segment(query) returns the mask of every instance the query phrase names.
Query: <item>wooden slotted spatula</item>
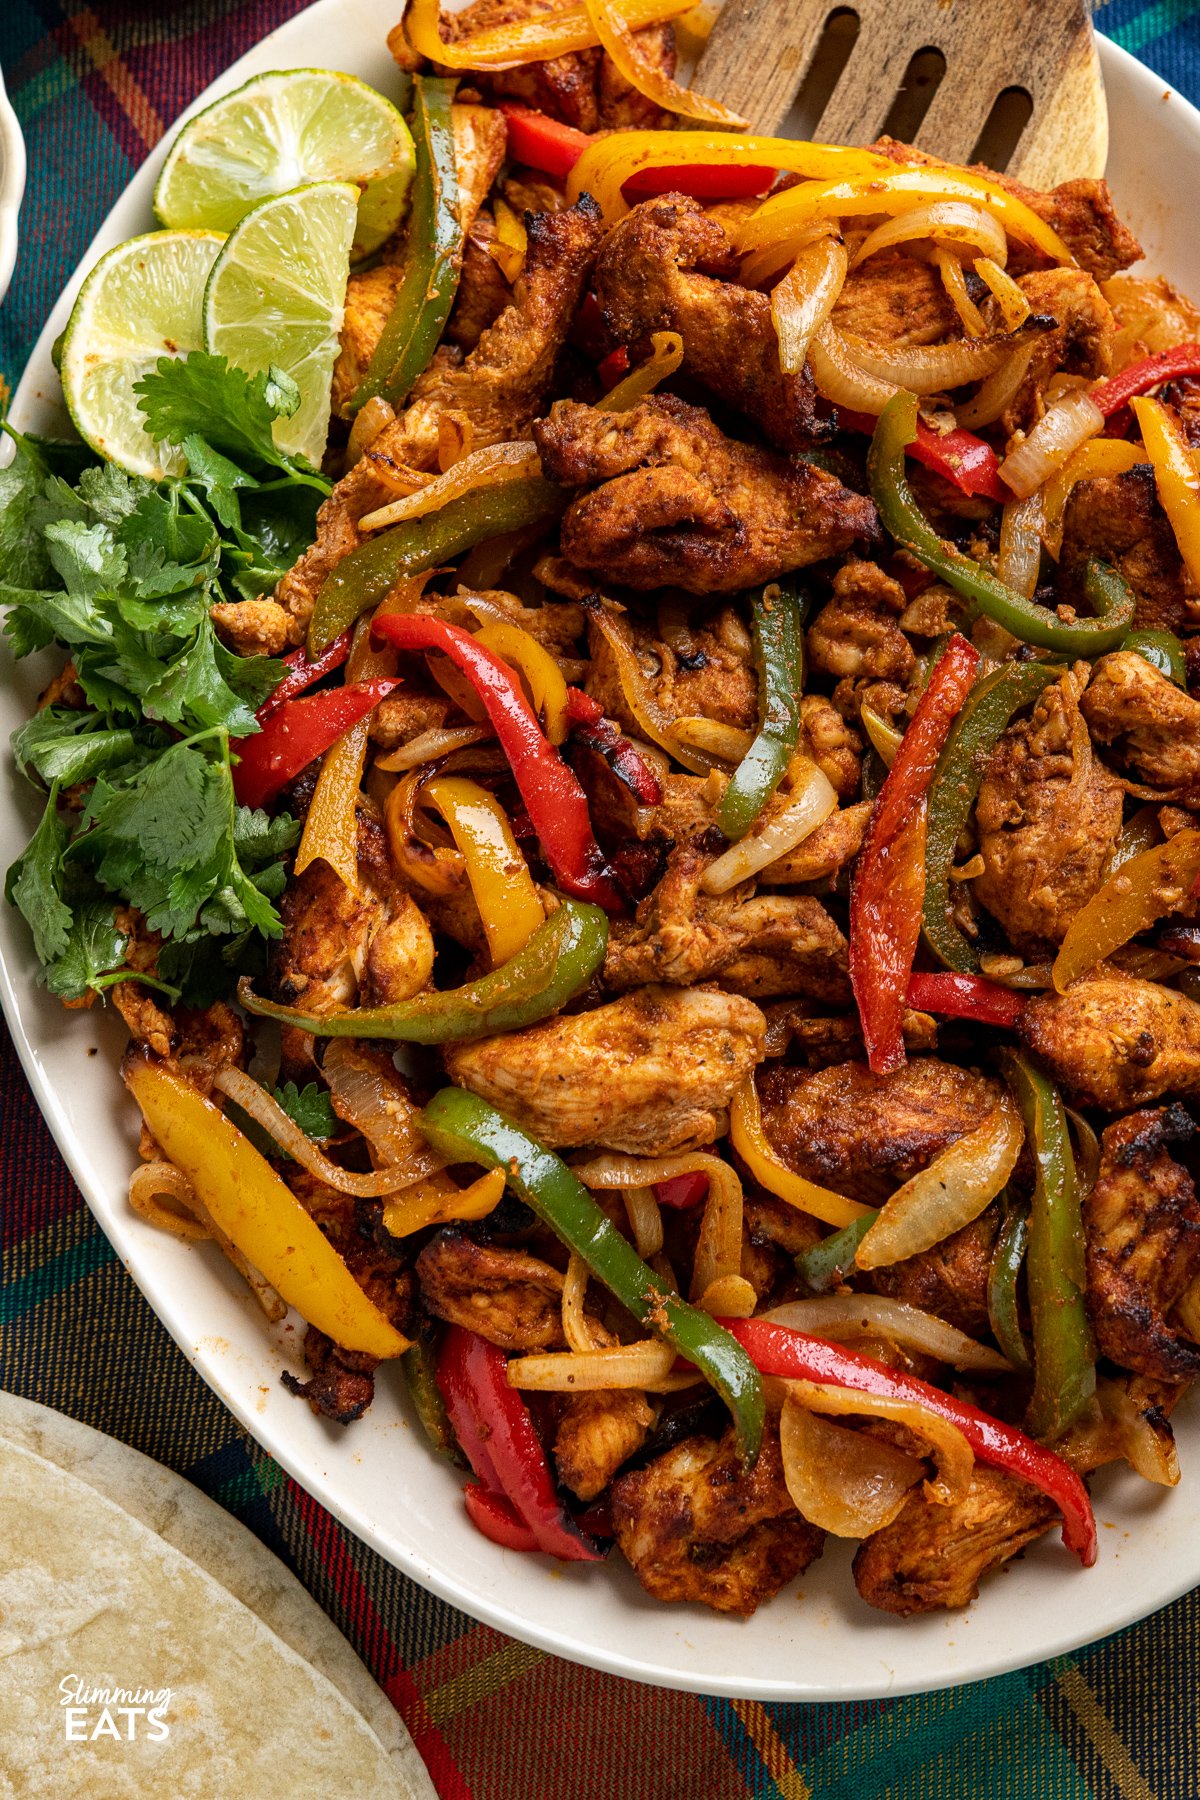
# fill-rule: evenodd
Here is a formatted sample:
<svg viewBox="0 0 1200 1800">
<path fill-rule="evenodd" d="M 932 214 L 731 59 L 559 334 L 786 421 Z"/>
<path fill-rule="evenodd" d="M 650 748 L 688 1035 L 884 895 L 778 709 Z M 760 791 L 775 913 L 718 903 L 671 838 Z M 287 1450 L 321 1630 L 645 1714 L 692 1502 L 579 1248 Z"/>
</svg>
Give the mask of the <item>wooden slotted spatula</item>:
<svg viewBox="0 0 1200 1800">
<path fill-rule="evenodd" d="M 831 143 L 867 145 L 886 129 L 934 155 L 959 163 L 985 159 L 1036 186 L 1050 186 L 1071 176 L 1102 175 L 1107 153 L 1107 114 L 1088 0 L 845 0 L 725 0 L 694 76 L 694 86 L 749 118 L 751 131 L 784 135 L 794 106 L 815 93 L 825 101 L 815 120 L 804 119 L 804 136 Z"/>
</svg>

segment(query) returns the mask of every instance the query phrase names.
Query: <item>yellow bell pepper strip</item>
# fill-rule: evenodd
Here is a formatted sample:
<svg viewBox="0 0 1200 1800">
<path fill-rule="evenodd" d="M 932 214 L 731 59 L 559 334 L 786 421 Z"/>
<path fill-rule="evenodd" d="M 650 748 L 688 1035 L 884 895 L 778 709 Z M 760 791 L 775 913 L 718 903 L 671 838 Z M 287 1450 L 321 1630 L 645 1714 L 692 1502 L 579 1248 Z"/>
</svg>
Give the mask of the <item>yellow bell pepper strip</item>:
<svg viewBox="0 0 1200 1800">
<path fill-rule="evenodd" d="M 387 796 L 384 811 L 385 827 L 394 862 L 404 880 L 428 894 L 443 896 L 459 891 L 465 879 L 465 867 L 461 854 L 449 844 L 428 841 L 418 828 L 417 809 L 428 771 L 419 764 L 408 771 Z"/>
<path fill-rule="evenodd" d="M 545 914 L 534 883 L 501 804 L 488 790 L 468 778 L 442 775 L 424 784 L 423 799 L 438 810 L 449 825 L 482 919 L 493 967 L 501 966 L 522 950 L 534 933 L 545 923 Z"/>
<path fill-rule="evenodd" d="M 615 383 L 597 404 L 597 411 L 621 412 L 630 410 L 679 369 L 684 357 L 684 344 L 679 332 L 664 331 L 652 333 L 651 355 L 644 363 Z M 621 346 L 600 364 L 597 373 L 602 382 L 606 380 L 606 368 L 621 358 L 617 371 L 623 373 L 628 366 L 628 352 Z"/>
<path fill-rule="evenodd" d="M 139 1052 L 127 1057 L 122 1073 L 146 1120 L 147 1127 L 169 1161 L 184 1173 L 218 1227 L 289 1306 L 343 1349 L 358 1351 L 383 1359 L 401 1355 L 410 1344 L 367 1295 L 311 1216 L 266 1160 L 223 1112 L 169 1066 Z"/>
<path fill-rule="evenodd" d="M 1186 663 L 1182 643 L 1176 635 L 1168 630 L 1140 628 L 1127 632 L 1121 641 L 1119 649 L 1132 651 L 1141 656 L 1177 686 L 1186 690 L 1187 685 Z"/>
<path fill-rule="evenodd" d="M 1155 476 L 1159 498 L 1173 530 L 1181 557 L 1193 582 L 1200 584 L 1200 474 L 1194 456 L 1174 416 L 1160 400 L 1135 396 L 1131 402 Z"/>
<path fill-rule="evenodd" d="M 884 214 L 892 215 L 934 202 L 961 200 L 984 205 L 1011 236 L 1038 249 L 1055 263 L 1074 266 L 1072 253 L 1059 234 L 1022 201 L 992 180 L 962 170 L 931 165 L 909 166 L 891 162 L 884 170 L 832 171 L 833 179 L 809 181 L 767 198 L 741 226 L 734 241 L 742 253 L 775 245 L 792 244 L 821 220 Z"/>
<path fill-rule="evenodd" d="M 770 1145 L 762 1121 L 760 1102 L 752 1072 L 734 1094 L 730 1109 L 730 1141 L 758 1184 L 789 1204 L 834 1227 L 844 1227 L 862 1218 L 875 1219 L 875 1209 L 809 1181 L 782 1163 Z"/>
<path fill-rule="evenodd" d="M 1124 862 L 1073 918 L 1053 966 L 1053 982 L 1058 993 L 1064 993 L 1072 982 L 1164 916 L 1178 910 L 1187 903 L 1200 876 L 1200 829 L 1185 828 L 1166 841 Z"/>
<path fill-rule="evenodd" d="M 398 291 L 361 385 L 352 394 L 349 407 L 352 414 L 377 395 L 397 409 L 404 403 L 417 376 L 425 369 L 439 340 L 458 288 L 465 234 L 458 211 L 458 188 L 451 118 L 455 82 L 418 75 L 413 78 L 412 133 L 416 157 L 404 270 Z"/>
<path fill-rule="evenodd" d="M 710 1317 L 672 1292 L 614 1226 L 570 1169 L 555 1155 L 482 1099 L 460 1088 L 442 1088 L 417 1119 L 430 1145 L 453 1162 L 469 1162 L 504 1170 L 510 1187 L 635 1317 L 700 1370 L 730 1408 L 744 1465 L 757 1460 L 766 1417 L 762 1384 L 748 1357 Z"/>
<path fill-rule="evenodd" d="M 433 1177 L 431 1181 L 399 1192 L 384 1200 L 382 1219 L 384 1229 L 393 1237 L 402 1238 L 435 1224 L 463 1221 L 478 1221 L 493 1212 L 503 1195 L 505 1184 L 503 1171 L 490 1171 L 462 1189 L 448 1177 Z"/>
<path fill-rule="evenodd" d="M 803 681 L 803 624 L 809 596 L 796 582 L 770 583 L 751 602 L 753 644 L 758 683 L 758 732 L 732 775 L 715 812 L 716 824 L 730 841 L 742 839 L 780 785 L 795 752 L 800 731 L 800 698 Z"/>
<path fill-rule="evenodd" d="M 352 1037 L 432 1044 L 470 1039 L 519 1029 L 552 1015 L 583 989 L 604 959 L 608 933 L 607 920 L 600 908 L 582 902 L 566 901 L 537 930 L 521 952 L 499 968 L 457 989 L 423 993 L 389 1006 L 353 1009 L 315 1016 L 256 996 L 246 977 L 239 984 L 238 1001 L 249 1013 L 278 1020 L 320 1037 Z"/>
<path fill-rule="evenodd" d="M 1080 1199 L 1066 1115 L 1060 1095 L 1046 1075 L 1023 1053 L 1003 1052 L 999 1060 L 1020 1107 L 1035 1165 L 1035 1185 L 1029 1220 L 1026 1272 L 1033 1341 L 1034 1386 L 1027 1415 L 1027 1427 L 1036 1438 L 1052 1441 L 1060 1437 L 1085 1410 L 1095 1390 L 1095 1346 L 1087 1314 L 1085 1252 Z"/>
<path fill-rule="evenodd" d="M 534 710 L 540 714 L 545 734 L 552 745 L 561 746 L 566 740 L 569 728 L 567 684 L 557 662 L 548 650 L 523 628 L 510 622 L 488 619 L 474 635 L 476 642 L 483 645 L 520 673 L 528 687 Z"/>
<path fill-rule="evenodd" d="M 381 601 L 398 580 L 448 563 L 477 544 L 536 525 L 548 524 L 565 509 L 569 494 L 539 476 L 467 493 L 426 518 L 408 521 L 381 532 L 360 545 L 337 565 L 321 588 L 310 622 L 308 640 L 310 655 L 317 656 L 363 613 Z"/>
<path fill-rule="evenodd" d="M 488 253 L 510 285 L 514 284 L 523 271 L 528 249 L 528 233 L 523 218 L 497 194 L 492 202 L 496 233 L 494 240 L 487 247 Z"/>
<path fill-rule="evenodd" d="M 795 173 L 811 179 L 840 178 L 849 183 L 875 181 L 895 172 L 897 164 L 866 150 L 775 137 L 704 130 L 672 131 L 617 131 L 595 138 L 571 170 L 567 184 L 568 201 L 572 203 L 584 192 L 591 193 L 610 222 L 629 210 L 621 191 L 626 183 L 643 172 L 659 169 L 767 168 Z"/>
<path fill-rule="evenodd" d="M 623 18 L 620 0 L 585 0 L 587 14 L 599 43 L 623 80 L 636 92 L 664 110 L 686 119 L 733 130 L 744 130 L 750 122 L 720 102 L 680 85 L 644 50 Z"/>
<path fill-rule="evenodd" d="M 570 5 L 551 13 L 526 17 L 475 32 L 450 44 L 439 32 L 440 7 L 437 0 L 410 0 L 402 28 L 415 52 L 440 66 L 458 71 L 498 72 L 595 48 L 599 39 L 583 5 Z M 622 20 L 632 30 L 678 17 L 693 5 L 695 0 L 616 0 Z M 519 157 L 519 147 L 512 152 Z"/>
<path fill-rule="evenodd" d="M 1053 611 L 1028 599 L 940 537 L 917 505 L 905 472 L 905 452 L 917 434 L 918 397 L 902 391 L 894 395 L 881 410 L 868 457 L 869 484 L 882 522 L 894 540 L 981 611 L 1024 642 L 1071 657 L 1100 655 L 1116 647 L 1134 619 L 1134 597 L 1120 576 L 1107 565 L 1093 560 L 1088 565 L 1083 590 L 1097 617 L 1064 622 Z"/>
<path fill-rule="evenodd" d="M 295 863 L 295 874 L 300 875 L 314 860 L 325 860 L 351 893 L 358 894 L 358 803 L 369 737 L 370 715 L 361 719 L 327 750 L 308 811 Z M 346 666 L 346 683 L 351 685 L 368 680 L 389 678 L 395 675 L 395 657 L 372 650 L 365 622 L 360 622 Z"/>
</svg>

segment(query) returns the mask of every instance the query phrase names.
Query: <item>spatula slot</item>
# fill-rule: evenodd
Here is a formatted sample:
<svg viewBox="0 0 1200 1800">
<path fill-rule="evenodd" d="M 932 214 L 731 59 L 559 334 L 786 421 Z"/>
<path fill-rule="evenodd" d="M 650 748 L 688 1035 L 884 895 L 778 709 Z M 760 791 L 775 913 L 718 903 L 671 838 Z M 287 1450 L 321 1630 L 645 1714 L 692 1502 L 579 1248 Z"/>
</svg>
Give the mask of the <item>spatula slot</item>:
<svg viewBox="0 0 1200 1800">
<path fill-rule="evenodd" d="M 946 72 L 946 58 L 936 46 L 927 46 L 920 49 L 911 57 L 899 88 L 884 121 L 881 135 L 888 135 L 904 142 L 914 142 Z"/>
<path fill-rule="evenodd" d="M 783 127 L 783 135 L 801 139 L 813 139 L 821 118 L 851 56 L 861 29 L 861 19 L 851 7 L 839 7 L 830 12 Z"/>
<path fill-rule="evenodd" d="M 1019 86 L 1011 86 L 1000 93 L 993 105 L 971 155 L 971 161 L 983 163 L 999 172 L 1007 169 L 1033 112 L 1033 100 L 1027 90 Z"/>
</svg>

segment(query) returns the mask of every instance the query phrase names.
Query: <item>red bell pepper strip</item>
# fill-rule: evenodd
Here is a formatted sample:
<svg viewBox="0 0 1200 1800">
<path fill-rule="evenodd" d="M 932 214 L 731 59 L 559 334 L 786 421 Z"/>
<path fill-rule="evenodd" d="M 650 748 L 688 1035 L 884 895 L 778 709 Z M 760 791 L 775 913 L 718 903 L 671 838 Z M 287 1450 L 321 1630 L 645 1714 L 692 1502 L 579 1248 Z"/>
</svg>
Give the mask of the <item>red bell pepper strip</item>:
<svg viewBox="0 0 1200 1800">
<path fill-rule="evenodd" d="M 606 871 L 603 857 L 593 835 L 586 796 L 575 774 L 545 736 L 512 670 L 464 629 L 422 614 L 388 614 L 375 620 L 372 633 L 403 650 L 433 650 L 447 655 L 476 691 L 510 765 L 524 804 L 559 885 L 572 896 L 593 902 L 611 911 L 621 910 L 622 902 Z"/>
<path fill-rule="evenodd" d="M 604 357 L 597 367 L 597 377 L 606 392 L 613 387 L 629 371 L 629 354 L 626 346 L 619 346 Z"/>
<path fill-rule="evenodd" d="M 945 434 L 940 434 L 918 419 L 916 439 L 908 446 L 908 454 L 928 468 L 946 478 L 968 496 L 987 498 L 1002 503 L 1012 499 L 1011 492 L 1000 482 L 998 457 L 990 445 L 965 429 L 957 429 Z M 871 415 L 838 408 L 838 422 L 846 429 L 872 434 L 878 421 Z"/>
<path fill-rule="evenodd" d="M 919 934 L 924 894 L 924 846 L 928 788 L 945 738 L 971 687 L 981 657 L 971 644 L 957 632 L 936 664 L 875 803 L 853 877 L 850 908 L 850 974 L 871 1070 L 879 1075 L 901 1067 L 906 1059 L 901 1024 Z"/>
<path fill-rule="evenodd" d="M 482 1485 L 471 1483 L 464 1488 L 464 1506 L 470 1521 L 482 1535 L 503 1548 L 518 1551 L 535 1551 L 540 1547 L 534 1534 L 524 1523 L 510 1502 L 501 1495 L 494 1494 Z"/>
<path fill-rule="evenodd" d="M 558 1498 L 547 1461 L 527 1406 L 507 1379 L 507 1357 L 500 1349 L 466 1327 L 450 1326 L 444 1336 L 437 1360 L 436 1380 L 459 1442 L 488 1495 L 510 1507 L 516 1520 L 530 1532 L 537 1547 L 563 1560 L 600 1561 L 602 1554 L 570 1520 Z M 488 1508 L 488 1521 L 498 1530 L 512 1526 L 501 1507 Z M 467 1491 L 468 1512 L 475 1506 L 479 1525 L 486 1508 Z M 510 1539 L 509 1548 L 526 1547 Z"/>
<path fill-rule="evenodd" d="M 1026 1481 L 1053 1500 L 1062 1514 L 1064 1543 L 1089 1568 L 1097 1557 L 1097 1528 L 1089 1497 L 1080 1476 L 1058 1456 L 1017 1429 L 994 1418 L 972 1404 L 854 1350 L 760 1319 L 723 1319 L 719 1322 L 740 1342 L 762 1374 L 785 1379 L 803 1379 L 901 1399 L 924 1407 L 961 1430 L 979 1461 Z"/>
<path fill-rule="evenodd" d="M 622 192 L 627 199 L 638 199 L 663 193 L 682 192 L 698 199 L 733 199 L 750 197 L 764 193 L 774 180 L 775 170 L 765 166 L 684 165 L 639 170 L 623 184 Z"/>
<path fill-rule="evenodd" d="M 254 809 L 267 806 L 283 787 L 364 717 L 399 684 L 395 679 L 381 679 L 332 689 L 286 702 L 268 717 L 259 734 L 238 741 L 233 779 L 236 798 L 241 805 Z"/>
<path fill-rule="evenodd" d="M 1200 343 L 1192 343 L 1174 347 L 1139 360 L 1117 375 L 1095 385 L 1089 392 L 1089 396 L 1100 409 L 1106 418 L 1110 418 L 1132 399 L 1168 381 L 1187 376 L 1200 375 Z"/>
<path fill-rule="evenodd" d="M 659 777 L 613 722 L 605 717 L 599 703 L 578 688 L 568 687 L 567 714 L 576 738 L 603 758 L 617 777 L 633 794 L 641 806 L 653 806 L 661 803 L 663 796 Z"/>
<path fill-rule="evenodd" d="M 941 971 L 912 973 L 908 982 L 907 1003 L 912 1008 L 949 1017 L 963 1018 L 1003 1028 L 1011 1028 L 1026 1006 L 1028 996 L 981 976 Z"/>
<path fill-rule="evenodd" d="M 508 152 L 512 160 L 564 180 L 593 140 L 590 135 L 560 122 L 539 111 L 515 103 L 503 102 L 499 108 L 506 120 Z"/>
<path fill-rule="evenodd" d="M 686 1210 L 706 1199 L 710 1183 L 708 1176 L 699 1170 L 654 1184 L 653 1191 L 659 1204 L 678 1210 Z"/>
<path fill-rule="evenodd" d="M 260 724 L 282 705 L 298 696 L 325 676 L 343 665 L 348 659 L 353 632 L 348 628 L 317 658 L 310 661 L 306 647 L 301 647 L 281 659 L 288 672 L 258 710 L 256 716 Z"/>
</svg>

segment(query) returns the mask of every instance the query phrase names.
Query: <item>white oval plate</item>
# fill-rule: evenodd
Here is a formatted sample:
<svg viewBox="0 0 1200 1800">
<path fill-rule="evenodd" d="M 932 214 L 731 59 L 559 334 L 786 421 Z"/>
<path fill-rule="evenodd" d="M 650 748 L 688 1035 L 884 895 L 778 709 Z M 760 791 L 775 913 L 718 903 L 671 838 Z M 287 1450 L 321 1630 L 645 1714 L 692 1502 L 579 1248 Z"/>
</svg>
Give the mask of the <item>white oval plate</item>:
<svg viewBox="0 0 1200 1800">
<path fill-rule="evenodd" d="M 1096 1483 L 1101 1549 L 1098 1567 L 1083 1573 L 1054 1533 L 990 1583 L 970 1611 L 897 1621 L 861 1603 L 851 1580 L 849 1547 L 832 1543 L 808 1575 L 747 1622 L 648 1599 L 618 1556 L 604 1570 L 498 1550 L 475 1533 L 462 1511 L 459 1478 L 426 1448 L 408 1412 L 398 1374 L 384 1371 L 377 1401 L 363 1421 L 344 1432 L 321 1421 L 280 1387 L 281 1361 L 300 1367 L 294 1326 L 273 1333 L 219 1252 L 190 1248 L 151 1228 L 129 1210 L 125 1194 L 135 1155 L 135 1112 L 116 1075 L 123 1032 L 111 1015 L 67 1012 L 34 985 L 34 957 L 21 919 L 7 905 L 0 908 L 0 996 L 27 1074 L 66 1159 L 105 1232 L 174 1338 L 245 1427 L 310 1492 L 397 1568 L 481 1620 L 554 1653 L 634 1679 L 702 1692 L 772 1700 L 846 1700 L 929 1690 L 999 1673 L 1070 1650 L 1144 1616 L 1200 1581 L 1200 1409 L 1178 1422 L 1184 1483 L 1169 1495 L 1129 1475 L 1107 1473 Z M 1111 175 L 1119 207 L 1145 241 L 1149 264 L 1200 296 L 1200 237 L 1191 226 L 1189 202 L 1200 186 L 1200 115 L 1128 54 L 1102 45 L 1112 119 Z M 259 71 L 288 66 L 336 66 L 394 92 L 395 72 L 384 41 L 396 11 L 394 0 L 320 0 L 259 44 L 195 102 L 197 108 Z M 110 214 L 45 327 L 14 402 L 16 424 L 48 433 L 65 427 L 50 351 L 85 272 L 103 250 L 152 226 L 151 195 L 166 145 L 147 160 Z M 11 775 L 0 794 L 1 839 L 13 854 L 32 827 L 34 796 Z M 26 718 L 41 671 L 10 666 L 0 697 L 0 727 L 6 734 Z"/>
</svg>

